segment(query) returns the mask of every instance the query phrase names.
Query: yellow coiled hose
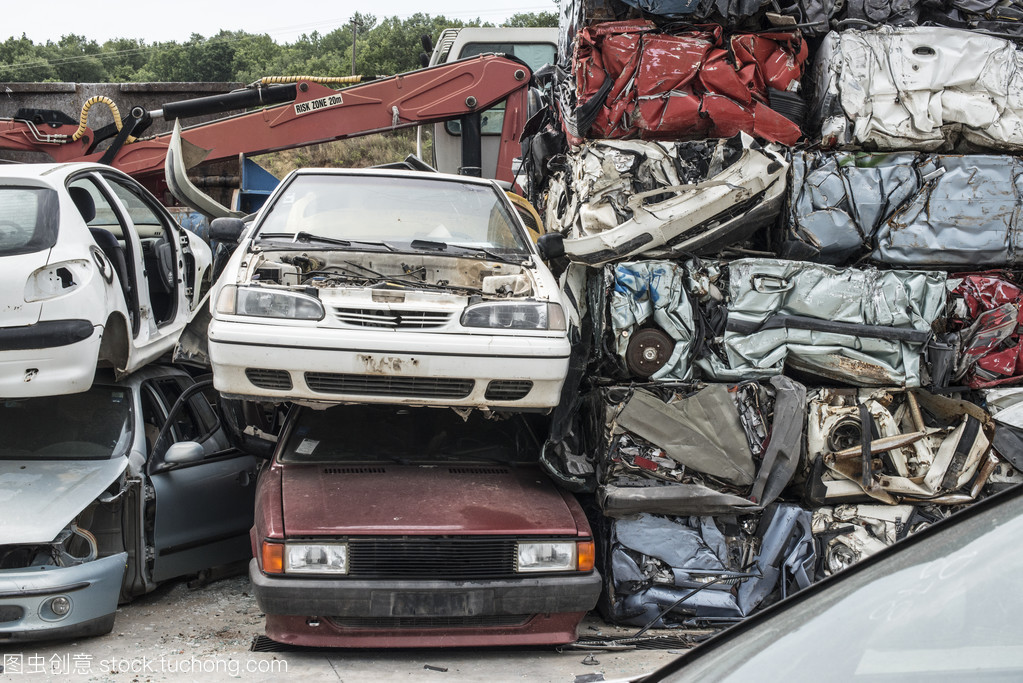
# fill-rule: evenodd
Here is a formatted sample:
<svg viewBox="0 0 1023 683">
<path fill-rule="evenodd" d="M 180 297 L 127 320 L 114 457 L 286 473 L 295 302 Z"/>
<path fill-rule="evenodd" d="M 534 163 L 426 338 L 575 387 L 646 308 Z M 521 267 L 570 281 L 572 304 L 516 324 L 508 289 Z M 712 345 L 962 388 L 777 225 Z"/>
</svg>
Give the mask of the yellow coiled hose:
<svg viewBox="0 0 1023 683">
<path fill-rule="evenodd" d="M 302 75 L 300 76 L 278 76 L 264 77 L 260 79 L 259 83 L 263 85 L 292 83 L 300 81 L 305 81 L 323 84 L 339 84 L 348 85 L 360 83 L 365 77 L 361 75 L 338 77 L 330 77 Z"/>
<path fill-rule="evenodd" d="M 73 141 L 78 141 L 86 131 L 89 111 L 93 104 L 99 103 L 106 104 L 111 111 L 117 131 L 120 131 L 123 126 L 121 116 L 118 107 L 110 98 L 103 96 L 94 96 L 85 102 L 81 111 L 79 128 L 72 136 Z M 126 140 L 127 143 L 135 142 L 136 138 L 130 135 Z"/>
</svg>

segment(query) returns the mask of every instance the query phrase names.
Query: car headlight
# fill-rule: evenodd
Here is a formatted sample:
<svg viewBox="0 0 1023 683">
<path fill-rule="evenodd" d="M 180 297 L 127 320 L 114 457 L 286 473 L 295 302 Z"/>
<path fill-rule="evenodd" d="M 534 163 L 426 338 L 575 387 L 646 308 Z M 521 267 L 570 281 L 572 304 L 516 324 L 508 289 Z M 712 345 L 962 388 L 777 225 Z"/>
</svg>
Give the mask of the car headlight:
<svg viewBox="0 0 1023 683">
<path fill-rule="evenodd" d="M 68 294 L 78 289 L 88 282 L 91 276 L 92 268 L 90 261 L 83 259 L 66 261 L 42 267 L 33 272 L 27 280 L 24 293 L 24 300 L 28 302 L 43 301 Z"/>
<path fill-rule="evenodd" d="M 466 309 L 461 318 L 461 326 L 468 327 L 566 331 L 566 320 L 562 307 L 558 303 L 535 302 L 494 302 L 471 306 Z"/>
<path fill-rule="evenodd" d="M 321 320 L 325 314 L 323 304 L 315 297 L 292 291 L 267 288 L 254 288 L 226 286 L 221 290 L 216 303 L 216 312 L 223 314 L 302 320 Z"/>
<path fill-rule="evenodd" d="M 290 574 L 346 574 L 348 570 L 348 547 L 346 543 L 286 543 L 284 557 L 284 572 Z"/>
<path fill-rule="evenodd" d="M 578 563 L 577 541 L 544 541 L 542 542 L 518 542 L 517 547 L 517 560 L 516 571 L 521 572 L 535 572 L 576 571 L 580 569 Z"/>
</svg>

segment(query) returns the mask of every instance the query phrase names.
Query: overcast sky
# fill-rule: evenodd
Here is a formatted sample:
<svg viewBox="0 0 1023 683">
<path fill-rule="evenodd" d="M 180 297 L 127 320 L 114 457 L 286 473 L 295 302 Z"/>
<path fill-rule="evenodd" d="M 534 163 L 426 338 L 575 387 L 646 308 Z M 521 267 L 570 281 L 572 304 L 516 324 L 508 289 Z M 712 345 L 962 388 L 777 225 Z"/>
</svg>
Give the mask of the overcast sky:
<svg viewBox="0 0 1023 683">
<path fill-rule="evenodd" d="M 241 3 L 218 0 L 173 0 L 169 2 L 115 3 L 85 3 L 68 0 L 46 0 L 36 5 L 19 2 L 20 10 L 7 12 L 0 28 L 0 40 L 24 35 L 37 44 L 58 40 L 64 35 L 73 33 L 101 43 L 108 39 L 122 37 L 143 39 L 147 42 L 170 41 L 185 42 L 193 32 L 210 38 L 222 29 L 269 35 L 278 43 L 290 43 L 304 33 L 328 33 L 343 24 L 357 11 L 381 18 L 394 16 L 405 18 L 419 12 L 464 20 L 477 19 L 497 25 L 515 13 L 557 11 L 553 0 L 438 0 L 430 4 L 419 0 L 375 0 L 367 2 L 307 0 L 293 3 L 279 0 L 245 0 Z"/>
</svg>

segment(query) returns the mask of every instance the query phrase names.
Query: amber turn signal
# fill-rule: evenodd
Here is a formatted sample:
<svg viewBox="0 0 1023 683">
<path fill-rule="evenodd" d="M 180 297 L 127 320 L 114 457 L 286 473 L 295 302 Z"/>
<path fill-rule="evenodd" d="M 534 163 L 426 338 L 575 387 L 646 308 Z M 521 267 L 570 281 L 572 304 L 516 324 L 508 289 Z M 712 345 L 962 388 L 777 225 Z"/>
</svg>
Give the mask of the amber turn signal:
<svg viewBox="0 0 1023 683">
<path fill-rule="evenodd" d="M 278 543 L 263 541 L 261 551 L 262 569 L 265 574 L 280 574 L 284 573 L 284 544 Z"/>
<path fill-rule="evenodd" d="M 577 543 L 577 567 L 578 571 L 592 571 L 595 564 L 595 546 L 593 541 L 581 541 Z"/>
</svg>

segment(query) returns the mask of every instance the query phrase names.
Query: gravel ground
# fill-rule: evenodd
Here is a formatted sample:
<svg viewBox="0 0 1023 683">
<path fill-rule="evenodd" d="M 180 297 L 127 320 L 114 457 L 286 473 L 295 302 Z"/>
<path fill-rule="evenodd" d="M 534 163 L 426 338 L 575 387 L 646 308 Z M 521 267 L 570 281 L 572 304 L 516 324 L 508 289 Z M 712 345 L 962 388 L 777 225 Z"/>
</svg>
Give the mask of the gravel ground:
<svg viewBox="0 0 1023 683">
<path fill-rule="evenodd" d="M 5 668 L 0 679 L 25 682 L 51 680 L 143 682 L 170 681 L 277 681 L 291 679 L 306 681 L 429 681 L 436 683 L 463 681 L 575 681 L 577 676 L 600 674 L 608 681 L 645 674 L 678 656 L 679 650 L 587 651 L 532 648 L 355 650 L 251 652 L 254 638 L 263 634 L 263 617 L 253 598 L 248 579 L 245 575 L 222 579 L 193 589 L 184 581 L 169 582 L 153 593 L 119 608 L 113 632 L 105 636 L 72 642 L 0 644 Z M 636 630 L 609 627 L 592 615 L 583 623 L 582 635 L 626 636 Z"/>
</svg>

